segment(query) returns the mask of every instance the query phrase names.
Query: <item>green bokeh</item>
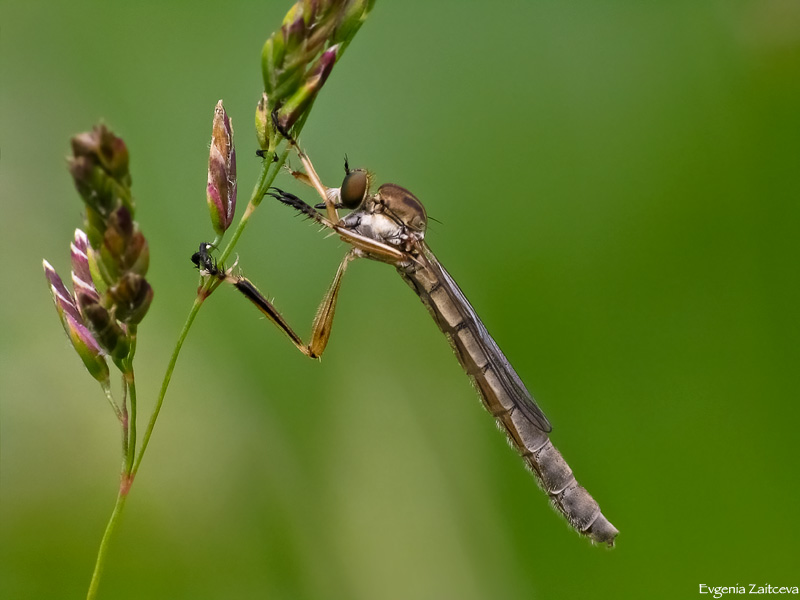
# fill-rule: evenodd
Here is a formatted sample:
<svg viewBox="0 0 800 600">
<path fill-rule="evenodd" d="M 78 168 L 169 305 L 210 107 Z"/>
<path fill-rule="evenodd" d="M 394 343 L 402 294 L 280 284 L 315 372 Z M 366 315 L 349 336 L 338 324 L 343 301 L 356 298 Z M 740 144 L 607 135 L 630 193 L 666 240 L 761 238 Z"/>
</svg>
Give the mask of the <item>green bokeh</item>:
<svg viewBox="0 0 800 600">
<path fill-rule="evenodd" d="M 569 530 L 491 423 L 428 314 L 390 267 L 361 261 L 353 264 L 345 280 L 331 343 L 320 365 L 304 358 L 231 289 L 221 289 L 204 308 L 184 348 L 156 431 L 113 544 L 101 589 L 101 598 L 456 599 L 697 597 L 699 585 L 799 585 L 800 475 L 798 443 L 798 200 L 800 196 L 800 10 L 796 0 L 648 2 L 379 2 L 320 96 L 302 139 L 325 181 L 338 180 L 343 157 L 417 193 L 435 219 L 427 240 L 468 296 L 553 423 L 553 440 L 621 533 L 613 552 L 594 547 Z M 100 537 L 114 500 L 120 445 L 113 415 L 62 333 L 40 268 L 43 256 L 66 274 L 72 230 L 81 223 L 81 205 L 64 168 L 69 138 L 102 118 L 129 143 L 139 221 L 150 242 L 155 300 L 140 330 L 137 371 L 142 414 L 146 418 L 198 282 L 188 258 L 199 242 L 213 237 L 205 203 L 206 163 L 213 105 L 222 97 L 236 126 L 242 207 L 258 170 L 251 119 L 260 90 L 259 48 L 289 6 L 282 2 L 75 2 L 5 2 L 2 20 L 0 106 L 2 233 L 5 280 L 0 340 L 2 415 L 0 596 L 4 598 L 79 598 L 84 596 Z M 265 201 L 239 244 L 240 265 L 303 334 L 345 248 L 280 207 Z"/>
</svg>

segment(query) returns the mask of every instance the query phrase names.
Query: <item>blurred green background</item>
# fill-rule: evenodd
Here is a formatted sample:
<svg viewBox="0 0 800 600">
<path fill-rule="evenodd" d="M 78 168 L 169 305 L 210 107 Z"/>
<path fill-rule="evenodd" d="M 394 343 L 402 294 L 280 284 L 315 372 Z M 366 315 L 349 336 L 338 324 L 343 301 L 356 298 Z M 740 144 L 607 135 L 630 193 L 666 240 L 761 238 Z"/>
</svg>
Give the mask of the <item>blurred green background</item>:
<svg viewBox="0 0 800 600">
<path fill-rule="evenodd" d="M 553 422 L 553 440 L 621 533 L 614 551 L 594 547 L 568 529 L 494 426 L 425 309 L 389 266 L 357 261 L 345 278 L 331 343 L 321 364 L 306 359 L 232 289 L 221 288 L 202 311 L 180 358 L 162 414 L 113 545 L 101 589 L 101 598 L 469 599 L 695 597 L 704 585 L 800 585 L 798 495 L 798 199 L 800 195 L 800 6 L 795 0 L 647 2 L 379 2 L 327 83 L 301 138 L 325 181 L 339 181 L 343 157 L 417 193 L 435 219 L 427 238 Z M 212 108 L 221 97 L 236 126 L 242 208 L 258 172 L 251 118 L 261 89 L 260 47 L 289 7 L 290 2 L 75 2 L 4 2 L 0 99 L 2 237 L 6 279 L 1 326 L 0 596 L 4 598 L 82 598 L 117 488 L 119 439 L 114 417 L 62 333 L 40 266 L 44 256 L 65 276 L 69 269 L 69 243 L 82 207 L 65 168 L 69 137 L 103 119 L 128 142 L 140 223 L 150 242 L 154 303 L 141 329 L 136 368 L 144 423 L 199 280 L 188 259 L 201 241 L 213 238 L 204 200 Z M 241 267 L 303 335 L 345 249 L 281 207 L 264 201 L 238 247 Z"/>
</svg>

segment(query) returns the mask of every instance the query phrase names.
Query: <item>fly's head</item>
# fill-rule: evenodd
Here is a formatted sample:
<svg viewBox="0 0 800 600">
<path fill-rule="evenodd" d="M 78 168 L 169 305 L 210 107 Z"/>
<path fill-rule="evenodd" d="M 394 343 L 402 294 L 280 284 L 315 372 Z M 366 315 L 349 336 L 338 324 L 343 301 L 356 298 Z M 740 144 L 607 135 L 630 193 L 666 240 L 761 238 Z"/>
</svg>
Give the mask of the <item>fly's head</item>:
<svg viewBox="0 0 800 600">
<path fill-rule="evenodd" d="M 427 226 L 427 214 L 421 202 L 411 192 L 395 184 L 382 184 L 375 194 L 369 194 L 370 174 L 362 169 L 351 169 L 345 160 L 346 174 L 340 190 L 340 200 L 342 207 L 354 210 L 341 220 L 342 225 L 374 240 L 397 247 L 405 251 L 411 251 L 415 242 L 421 241 L 424 237 Z"/>
</svg>

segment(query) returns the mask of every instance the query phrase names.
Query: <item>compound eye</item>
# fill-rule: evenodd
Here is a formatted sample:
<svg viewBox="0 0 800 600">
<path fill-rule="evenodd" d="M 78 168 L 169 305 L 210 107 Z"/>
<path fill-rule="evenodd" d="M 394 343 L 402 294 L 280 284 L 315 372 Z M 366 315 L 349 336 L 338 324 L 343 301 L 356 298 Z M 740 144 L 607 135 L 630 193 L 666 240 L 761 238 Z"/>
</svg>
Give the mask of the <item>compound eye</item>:
<svg viewBox="0 0 800 600">
<path fill-rule="evenodd" d="M 366 171 L 362 169 L 355 169 L 346 174 L 342 184 L 340 194 L 342 207 L 349 209 L 355 209 L 362 203 L 367 193 L 368 184 L 368 180 Z"/>
</svg>

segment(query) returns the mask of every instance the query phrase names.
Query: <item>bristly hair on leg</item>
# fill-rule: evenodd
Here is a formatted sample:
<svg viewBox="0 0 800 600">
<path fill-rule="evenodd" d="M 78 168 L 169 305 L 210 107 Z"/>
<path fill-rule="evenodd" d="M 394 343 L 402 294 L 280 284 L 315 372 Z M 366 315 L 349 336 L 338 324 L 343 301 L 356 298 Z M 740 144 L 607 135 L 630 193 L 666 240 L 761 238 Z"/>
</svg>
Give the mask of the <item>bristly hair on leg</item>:
<svg viewBox="0 0 800 600">
<path fill-rule="evenodd" d="M 293 208 L 310 219 L 320 224 L 325 225 L 322 216 L 311 206 L 295 195 L 273 186 L 267 194 L 284 204 Z"/>
</svg>

